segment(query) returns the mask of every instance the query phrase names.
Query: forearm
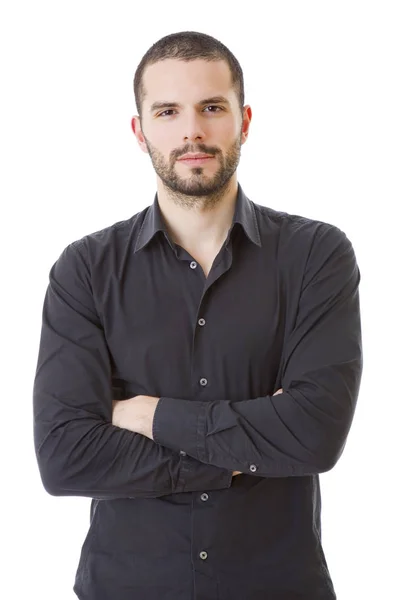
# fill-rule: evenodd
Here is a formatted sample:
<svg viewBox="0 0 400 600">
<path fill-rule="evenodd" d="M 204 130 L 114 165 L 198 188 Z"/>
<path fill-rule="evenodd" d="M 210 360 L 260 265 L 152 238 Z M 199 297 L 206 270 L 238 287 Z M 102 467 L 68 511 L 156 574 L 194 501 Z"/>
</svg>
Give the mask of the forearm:
<svg viewBox="0 0 400 600">
<path fill-rule="evenodd" d="M 114 426 L 108 422 L 71 419 L 62 425 L 53 427 L 42 444 L 36 444 L 36 453 L 42 482 L 47 492 L 55 496 L 80 496 L 105 499 L 113 499 L 135 497 L 152 498 L 175 493 L 208 489 L 222 489 L 230 487 L 232 474 L 229 470 L 203 463 L 193 458 L 159 445 L 146 437 Z"/>
<path fill-rule="evenodd" d="M 113 424 L 130 431 L 145 436 L 153 441 L 153 429 L 154 415 L 160 398 L 145 396 L 137 396 L 124 401 L 113 401 Z M 208 484 L 204 486 L 204 480 L 200 479 L 200 473 L 193 473 L 193 462 L 190 467 L 192 479 L 190 490 L 188 481 L 184 491 L 195 491 L 206 488 L 211 489 Z M 187 457 L 186 461 L 195 461 L 197 464 L 198 471 L 200 464 L 207 465 L 191 457 Z M 242 471 L 233 471 L 232 476 L 240 475 Z"/>
<path fill-rule="evenodd" d="M 144 436 L 153 440 L 153 429 L 154 417 L 160 398 L 141 395 L 122 401 L 113 401 L 113 406 L 112 423 L 119 427 Z M 235 470 L 232 474 L 234 476 L 242 473 L 242 471 Z M 284 390 L 280 389 L 274 395 L 280 394 Z"/>
</svg>

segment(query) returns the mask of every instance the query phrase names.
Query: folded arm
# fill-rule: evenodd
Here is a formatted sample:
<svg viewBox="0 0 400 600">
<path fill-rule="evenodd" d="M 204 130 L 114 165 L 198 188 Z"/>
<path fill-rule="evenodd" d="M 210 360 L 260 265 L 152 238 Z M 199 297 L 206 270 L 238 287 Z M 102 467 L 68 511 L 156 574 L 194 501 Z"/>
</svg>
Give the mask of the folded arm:
<svg viewBox="0 0 400 600">
<path fill-rule="evenodd" d="M 172 449 L 181 448 L 191 456 L 205 463 L 230 469 L 239 469 L 245 473 L 268 477 L 300 476 L 325 472 L 331 469 L 342 454 L 355 411 L 362 371 L 362 346 L 358 287 L 360 275 L 351 243 L 339 228 L 324 225 L 314 243 L 304 276 L 296 322 L 284 346 L 281 385 L 284 393 L 237 401 L 218 399 L 211 401 L 200 401 L 166 397 L 161 397 L 155 410 L 152 433 L 155 442 Z"/>
<path fill-rule="evenodd" d="M 231 484 L 233 470 L 206 464 L 190 456 L 182 456 L 178 451 L 163 447 L 144 436 L 112 425 L 112 402 L 114 398 L 110 357 L 103 330 L 93 302 L 90 285 L 90 274 L 76 242 L 66 248 L 51 269 L 43 307 L 41 336 L 33 391 L 34 443 L 41 479 L 46 490 L 52 495 L 83 496 L 107 499 L 130 497 L 156 497 L 178 492 L 228 488 Z"/>
</svg>

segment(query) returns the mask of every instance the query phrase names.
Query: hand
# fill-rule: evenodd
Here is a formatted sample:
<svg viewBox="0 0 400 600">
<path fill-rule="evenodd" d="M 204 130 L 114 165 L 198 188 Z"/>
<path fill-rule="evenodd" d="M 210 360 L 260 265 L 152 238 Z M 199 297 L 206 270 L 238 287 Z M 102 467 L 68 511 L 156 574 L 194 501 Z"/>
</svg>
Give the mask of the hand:
<svg viewBox="0 0 400 600">
<path fill-rule="evenodd" d="M 138 433 L 152 439 L 152 429 L 155 410 L 160 398 L 142 395 L 138 395 L 125 400 L 112 400 L 112 424 L 124 429 L 126 429 L 134 433 Z"/>
<path fill-rule="evenodd" d="M 281 387 L 280 389 L 276 391 L 273 395 L 277 395 L 278 394 L 283 393 L 283 389 Z M 243 473 L 239 471 L 234 471 L 232 475 L 235 476 Z"/>
<path fill-rule="evenodd" d="M 123 421 L 124 415 L 126 419 L 126 411 L 129 405 L 129 399 L 123 400 L 112 400 L 112 424 L 121 428 L 125 428 Z"/>
</svg>

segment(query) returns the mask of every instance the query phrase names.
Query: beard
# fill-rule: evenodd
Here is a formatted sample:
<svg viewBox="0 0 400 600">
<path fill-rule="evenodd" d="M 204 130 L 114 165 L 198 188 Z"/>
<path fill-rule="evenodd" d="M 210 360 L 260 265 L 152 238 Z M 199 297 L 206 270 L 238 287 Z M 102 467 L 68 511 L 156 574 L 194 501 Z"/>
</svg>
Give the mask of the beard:
<svg viewBox="0 0 400 600">
<path fill-rule="evenodd" d="M 235 172 L 239 163 L 241 151 L 241 133 L 224 155 L 217 147 L 208 147 L 203 144 L 197 144 L 196 147 L 188 145 L 178 151 L 172 151 L 169 163 L 164 157 L 149 141 L 144 135 L 146 145 L 155 171 L 164 184 L 168 196 L 176 203 L 185 207 L 193 207 L 193 205 L 201 205 L 203 209 L 211 208 L 221 199 L 228 188 L 232 176 Z M 188 167 L 189 174 L 185 177 L 181 177 L 177 172 L 175 164 L 179 157 L 189 152 L 200 152 L 209 154 L 219 160 L 219 167 L 215 173 L 210 176 L 206 174 L 206 167 Z"/>
</svg>

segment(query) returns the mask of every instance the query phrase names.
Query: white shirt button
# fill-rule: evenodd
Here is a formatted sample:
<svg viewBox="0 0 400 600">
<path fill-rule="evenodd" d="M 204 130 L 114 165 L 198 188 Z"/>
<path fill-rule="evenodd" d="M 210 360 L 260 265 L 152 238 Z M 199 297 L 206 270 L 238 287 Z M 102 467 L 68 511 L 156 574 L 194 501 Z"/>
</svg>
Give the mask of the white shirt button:
<svg viewBox="0 0 400 600">
<path fill-rule="evenodd" d="M 190 264 L 190 268 L 195 269 L 197 267 L 197 263 L 194 261 L 193 260 Z"/>
<path fill-rule="evenodd" d="M 202 558 L 204 560 L 206 559 L 208 555 L 206 551 L 201 551 L 199 555 L 201 559 Z"/>
<path fill-rule="evenodd" d="M 200 318 L 198 321 L 198 323 L 201 327 L 202 326 L 205 324 L 205 320 L 204 318 Z"/>
<path fill-rule="evenodd" d="M 201 380 L 200 378 L 200 383 L 202 386 L 206 386 L 208 382 L 206 378 L 202 378 Z"/>
<path fill-rule="evenodd" d="M 250 464 L 250 471 L 255 472 L 257 469 L 256 465 L 252 464 L 251 466 Z"/>
<path fill-rule="evenodd" d="M 203 501 L 207 501 L 209 497 L 207 493 L 202 493 L 201 496 L 201 500 Z"/>
</svg>

